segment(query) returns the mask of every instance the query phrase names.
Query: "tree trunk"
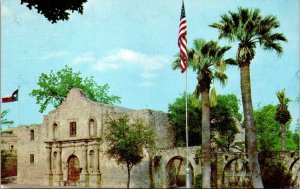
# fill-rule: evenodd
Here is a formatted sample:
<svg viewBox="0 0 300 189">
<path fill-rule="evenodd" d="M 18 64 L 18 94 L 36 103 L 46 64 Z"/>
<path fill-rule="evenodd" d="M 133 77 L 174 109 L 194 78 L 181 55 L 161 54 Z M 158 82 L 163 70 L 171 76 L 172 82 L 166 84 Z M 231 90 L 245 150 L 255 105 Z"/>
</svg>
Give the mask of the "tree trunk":
<svg viewBox="0 0 300 189">
<path fill-rule="evenodd" d="M 286 150 L 286 129 L 285 124 L 281 124 L 280 127 L 281 125 L 281 150 L 284 151 Z"/>
<path fill-rule="evenodd" d="M 254 122 L 254 118 L 252 102 L 251 95 L 250 71 L 250 63 L 243 63 L 240 64 L 240 68 L 241 90 L 244 117 L 245 127 L 245 137 L 247 154 L 248 154 L 250 172 L 252 180 L 253 187 L 256 188 L 263 188 L 263 184 L 261 176 L 260 166 L 259 166 L 257 149 L 256 140 L 256 135 Z"/>
<path fill-rule="evenodd" d="M 129 189 L 130 183 L 130 166 L 127 162 L 127 170 L 128 176 L 127 185 L 127 189 Z"/>
<path fill-rule="evenodd" d="M 148 163 L 149 168 L 149 172 L 150 186 L 151 189 L 155 188 L 154 182 L 154 178 L 153 165 L 153 157 L 149 152 L 149 165 Z"/>
<path fill-rule="evenodd" d="M 211 162 L 211 144 L 210 137 L 211 139 L 210 128 L 210 114 L 209 89 L 205 89 L 205 90 L 201 92 L 202 102 L 202 156 L 203 160 L 202 173 L 202 187 L 205 188 L 211 188 Z"/>
</svg>

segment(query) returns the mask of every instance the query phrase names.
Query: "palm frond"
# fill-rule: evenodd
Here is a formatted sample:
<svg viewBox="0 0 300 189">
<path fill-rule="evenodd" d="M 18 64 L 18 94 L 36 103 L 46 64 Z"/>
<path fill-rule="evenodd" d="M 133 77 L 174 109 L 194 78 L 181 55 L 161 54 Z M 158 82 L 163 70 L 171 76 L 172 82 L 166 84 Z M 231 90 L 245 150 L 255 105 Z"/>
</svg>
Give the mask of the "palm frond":
<svg viewBox="0 0 300 189">
<path fill-rule="evenodd" d="M 236 59 L 230 58 L 228 60 L 227 58 L 224 62 L 228 65 L 238 65 L 238 61 L 237 63 Z"/>
<path fill-rule="evenodd" d="M 215 87 L 214 86 L 211 90 L 210 97 L 209 95 L 210 105 L 211 107 L 215 107 L 217 104 L 217 96 Z"/>
<path fill-rule="evenodd" d="M 173 70 L 180 69 L 180 60 L 181 62 L 180 58 L 180 54 L 178 52 L 175 56 L 175 60 L 172 62 L 172 66 L 171 64 Z"/>
<path fill-rule="evenodd" d="M 194 93 L 192 94 L 195 95 L 198 99 L 199 97 L 201 92 L 200 87 L 200 85 L 198 84 L 195 89 Z"/>
<path fill-rule="evenodd" d="M 214 74 L 214 79 L 218 80 L 223 87 L 226 83 L 228 78 L 226 74 L 221 72 L 215 71 Z"/>
<path fill-rule="evenodd" d="M 223 57 L 226 52 L 230 49 L 232 48 L 229 46 L 225 46 L 220 48 L 219 48 L 216 53 L 216 57 Z"/>
<path fill-rule="evenodd" d="M 280 46 L 280 43 L 264 43 L 263 48 L 263 49 L 268 50 L 275 50 L 279 57 L 282 53 L 283 51 L 281 44 Z"/>
<path fill-rule="evenodd" d="M 250 16 L 250 11 L 247 9 L 239 7 L 238 10 L 239 17 L 242 24 L 245 24 L 248 20 Z"/>
<path fill-rule="evenodd" d="M 256 45 L 258 42 L 264 49 L 271 50 L 275 50 L 279 56 L 283 52 L 280 42 L 286 42 L 287 40 L 283 34 L 279 33 L 274 33 L 273 30 L 279 27 L 279 22 L 276 16 L 270 15 L 264 16 L 264 17 L 260 15 L 260 9 L 248 9 L 239 7 L 237 12 L 233 12 L 229 11 L 229 14 L 225 14 L 221 16 L 221 21 L 218 23 L 214 23 L 209 26 L 219 29 L 219 38 L 227 38 L 230 42 L 234 41 L 238 41 L 239 45 L 238 52 L 236 57 L 237 61 L 250 61 L 254 58 Z"/>
</svg>

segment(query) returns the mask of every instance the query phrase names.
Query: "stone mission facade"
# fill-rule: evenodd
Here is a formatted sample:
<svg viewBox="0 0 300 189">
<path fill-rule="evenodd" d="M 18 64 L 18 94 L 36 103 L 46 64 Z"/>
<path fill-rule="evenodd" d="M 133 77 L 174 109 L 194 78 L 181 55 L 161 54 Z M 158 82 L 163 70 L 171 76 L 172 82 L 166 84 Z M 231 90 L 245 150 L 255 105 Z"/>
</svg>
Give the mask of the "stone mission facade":
<svg viewBox="0 0 300 189">
<path fill-rule="evenodd" d="M 45 116 L 42 125 L 23 126 L 18 128 L 18 165 L 17 182 L 20 184 L 32 184 L 32 183 L 52 186 L 73 185 L 85 187 L 126 187 L 127 173 L 126 169 L 117 165 L 113 159 L 108 159 L 105 155 L 105 141 L 103 141 L 103 135 L 105 115 L 110 114 L 127 113 L 131 118 L 139 117 L 155 129 L 159 142 L 159 148 L 172 147 L 166 128 L 168 121 L 165 113 L 149 110 L 133 110 L 115 106 L 107 105 L 91 101 L 83 95 L 82 91 L 78 89 L 72 89 L 63 103 L 56 109 Z M 149 154 L 145 151 L 146 156 L 140 166 L 133 168 L 132 172 L 137 172 L 134 169 L 140 169 L 141 166 L 148 168 L 149 160 Z M 136 183 L 142 178 L 136 179 L 133 174 L 131 181 L 131 187 L 141 187 Z M 144 184 L 149 186 L 149 176 L 145 173 Z M 142 175 L 136 174 L 140 177 Z"/>
<path fill-rule="evenodd" d="M 142 163 L 132 168 L 130 188 L 172 188 L 185 186 L 186 154 L 186 148 L 174 147 L 171 140 L 172 138 L 167 129 L 169 124 L 167 114 L 158 111 L 148 110 L 135 110 L 94 102 L 85 97 L 80 89 L 72 89 L 63 103 L 56 109 L 44 116 L 43 123 L 26 126 L 22 126 L 2 132 L 1 151 L 17 151 L 17 184 L 35 184 L 49 186 L 71 186 L 113 188 L 125 188 L 127 180 L 127 169 L 116 164 L 115 160 L 107 158 L 105 154 L 107 144 L 103 137 L 106 115 L 121 114 L 126 113 L 131 118 L 141 118 L 150 126 L 154 128 L 157 136 L 157 147 L 153 149 L 144 149 L 145 155 Z M 247 155 L 243 152 L 234 152 L 230 153 L 214 152 L 211 161 L 214 166 L 212 170 L 212 186 L 216 188 L 247 188 L 251 186 Z M 300 186 L 300 165 L 299 152 L 270 152 L 270 154 L 260 154 L 268 161 L 278 160 L 283 163 L 287 170 L 297 182 L 297 187 Z M 195 184 L 196 176 L 201 174 L 201 159 L 196 152 L 199 146 L 189 147 L 189 162 L 191 185 Z M 244 131 L 239 127 L 238 141 L 244 141 Z"/>
</svg>

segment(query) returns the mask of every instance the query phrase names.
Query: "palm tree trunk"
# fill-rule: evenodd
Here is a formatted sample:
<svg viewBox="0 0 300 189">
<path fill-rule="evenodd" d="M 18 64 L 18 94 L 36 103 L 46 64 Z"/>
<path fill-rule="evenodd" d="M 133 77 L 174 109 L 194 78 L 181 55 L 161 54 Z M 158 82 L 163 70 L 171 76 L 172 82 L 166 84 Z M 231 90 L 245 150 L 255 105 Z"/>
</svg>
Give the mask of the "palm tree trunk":
<svg viewBox="0 0 300 189">
<path fill-rule="evenodd" d="M 202 104 L 202 156 L 203 160 L 202 173 L 202 187 L 205 188 L 211 188 L 211 179 L 210 181 L 211 175 L 211 156 L 210 129 L 210 112 L 209 91 L 210 90 L 206 89 L 205 90 L 201 92 Z"/>
<path fill-rule="evenodd" d="M 281 145 L 281 150 L 284 151 L 286 150 L 286 129 L 285 124 L 281 124 L 280 127 L 281 125 L 281 142 L 282 140 Z"/>
<path fill-rule="evenodd" d="M 252 102 L 251 93 L 250 72 L 250 63 L 243 63 L 240 65 L 241 92 L 243 107 L 244 118 L 245 126 L 246 130 L 245 131 L 246 148 L 248 156 L 250 169 L 251 179 L 252 177 L 252 183 L 254 188 L 263 188 L 263 184 L 261 176 L 260 166 L 259 166 L 257 149 L 256 140 L 256 135 L 254 122 L 254 118 Z"/>
</svg>

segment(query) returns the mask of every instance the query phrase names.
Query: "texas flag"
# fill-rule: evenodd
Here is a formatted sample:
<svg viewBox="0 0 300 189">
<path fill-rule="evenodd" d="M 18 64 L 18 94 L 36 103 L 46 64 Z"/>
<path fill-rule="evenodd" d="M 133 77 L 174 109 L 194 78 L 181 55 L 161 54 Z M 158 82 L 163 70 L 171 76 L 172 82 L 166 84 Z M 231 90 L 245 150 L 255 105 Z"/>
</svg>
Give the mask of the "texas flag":
<svg viewBox="0 0 300 189">
<path fill-rule="evenodd" d="M 18 89 L 16 90 L 10 95 L 3 97 L 2 98 L 2 103 L 6 103 L 11 102 L 18 101 Z"/>
</svg>

